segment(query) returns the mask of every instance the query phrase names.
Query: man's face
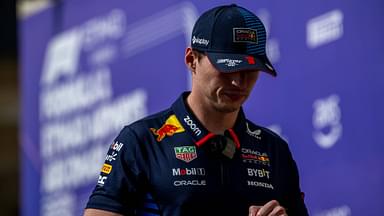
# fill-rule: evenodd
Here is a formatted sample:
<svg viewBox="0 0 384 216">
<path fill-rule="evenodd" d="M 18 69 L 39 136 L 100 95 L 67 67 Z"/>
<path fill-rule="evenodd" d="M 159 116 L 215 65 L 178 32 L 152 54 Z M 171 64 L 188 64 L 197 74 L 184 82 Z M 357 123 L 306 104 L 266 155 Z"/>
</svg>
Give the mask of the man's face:
<svg viewBox="0 0 384 216">
<path fill-rule="evenodd" d="M 212 65 L 207 56 L 203 55 L 199 61 L 195 61 L 196 65 L 195 69 L 195 73 L 193 73 L 193 84 L 192 91 L 196 91 L 201 98 L 203 105 L 207 105 L 210 106 L 217 111 L 227 113 L 237 111 L 246 100 L 250 94 L 257 79 L 260 71 L 255 70 L 249 71 L 244 71 L 229 73 L 224 73 L 220 72 Z"/>
</svg>

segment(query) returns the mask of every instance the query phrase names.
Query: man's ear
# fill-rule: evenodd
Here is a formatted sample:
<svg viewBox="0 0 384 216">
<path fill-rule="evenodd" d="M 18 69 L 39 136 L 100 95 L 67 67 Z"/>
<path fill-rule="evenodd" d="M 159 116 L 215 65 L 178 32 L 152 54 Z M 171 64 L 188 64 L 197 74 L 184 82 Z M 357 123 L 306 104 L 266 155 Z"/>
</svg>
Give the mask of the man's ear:
<svg viewBox="0 0 384 216">
<path fill-rule="evenodd" d="M 195 62 L 196 60 L 191 47 L 187 47 L 185 53 L 185 63 L 189 69 L 190 70 L 193 72 L 195 72 L 196 66 Z"/>
</svg>

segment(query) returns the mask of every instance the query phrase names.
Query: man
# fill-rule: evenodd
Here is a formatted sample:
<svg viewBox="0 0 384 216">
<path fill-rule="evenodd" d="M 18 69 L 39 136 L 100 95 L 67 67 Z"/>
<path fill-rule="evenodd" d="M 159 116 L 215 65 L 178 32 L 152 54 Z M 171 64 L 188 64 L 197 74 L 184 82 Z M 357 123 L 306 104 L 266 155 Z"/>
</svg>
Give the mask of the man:
<svg viewBox="0 0 384 216">
<path fill-rule="evenodd" d="M 182 94 L 176 102 L 168 109 L 138 121 L 124 128 L 111 146 L 100 174 L 98 184 L 92 194 L 85 210 L 85 215 L 165 215 L 283 215 L 308 215 L 300 190 L 297 168 L 286 143 L 274 133 L 265 128 L 256 125 L 246 119 L 241 107 L 248 97 L 259 75 L 261 70 L 276 76 L 275 70 L 265 54 L 266 33 L 262 22 L 250 11 L 235 5 L 215 7 L 206 12 L 197 20 L 192 32 L 191 47 L 186 48 L 185 61 L 192 74 L 192 90 Z"/>
</svg>

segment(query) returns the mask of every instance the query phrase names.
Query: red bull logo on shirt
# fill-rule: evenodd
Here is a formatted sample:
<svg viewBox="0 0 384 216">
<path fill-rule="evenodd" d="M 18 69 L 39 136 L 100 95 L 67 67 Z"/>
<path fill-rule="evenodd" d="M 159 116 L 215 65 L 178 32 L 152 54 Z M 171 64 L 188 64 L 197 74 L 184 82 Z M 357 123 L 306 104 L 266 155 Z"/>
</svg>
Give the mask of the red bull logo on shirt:
<svg viewBox="0 0 384 216">
<path fill-rule="evenodd" d="M 196 147 L 194 146 L 183 146 L 179 147 L 174 147 L 175 154 L 177 159 L 184 161 L 188 163 L 196 158 L 197 158 Z"/>
<path fill-rule="evenodd" d="M 166 121 L 164 125 L 160 128 L 159 129 L 151 128 L 150 129 L 155 136 L 157 136 L 156 140 L 159 142 L 163 140 L 166 136 L 172 136 L 176 133 L 180 133 L 185 131 L 178 120 L 175 115 L 171 115 Z"/>
</svg>

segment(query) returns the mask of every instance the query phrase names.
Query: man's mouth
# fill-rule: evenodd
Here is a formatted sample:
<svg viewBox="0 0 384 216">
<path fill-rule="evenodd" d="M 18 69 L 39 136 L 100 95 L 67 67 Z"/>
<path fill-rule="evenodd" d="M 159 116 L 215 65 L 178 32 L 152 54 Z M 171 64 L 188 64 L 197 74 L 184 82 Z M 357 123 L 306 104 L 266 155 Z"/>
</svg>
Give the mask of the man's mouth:
<svg viewBox="0 0 384 216">
<path fill-rule="evenodd" d="M 241 91 L 224 91 L 223 94 L 224 95 L 229 98 L 233 101 L 236 101 L 244 99 L 247 95 L 245 92 Z"/>
</svg>

